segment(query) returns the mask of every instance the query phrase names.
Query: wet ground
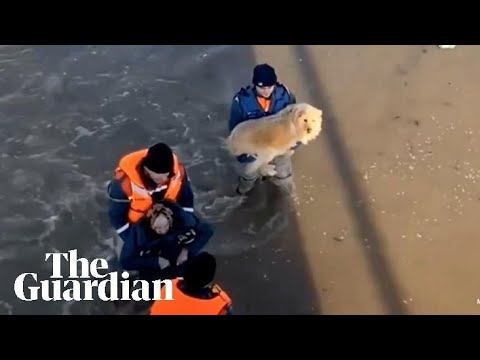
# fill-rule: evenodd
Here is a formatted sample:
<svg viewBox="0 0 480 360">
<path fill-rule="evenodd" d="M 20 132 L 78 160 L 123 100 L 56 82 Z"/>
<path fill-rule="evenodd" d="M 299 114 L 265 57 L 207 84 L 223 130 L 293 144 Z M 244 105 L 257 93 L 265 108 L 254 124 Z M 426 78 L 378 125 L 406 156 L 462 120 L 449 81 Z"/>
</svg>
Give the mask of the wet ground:
<svg viewBox="0 0 480 360">
<path fill-rule="evenodd" d="M 51 271 L 44 252 L 78 249 L 81 257 L 109 257 L 112 252 L 112 234 L 106 214 L 105 186 L 122 154 L 162 140 L 172 145 L 187 167 L 195 190 L 197 211 L 217 227 L 209 249 L 219 257 L 219 281 L 232 295 L 239 314 L 461 314 L 477 312 L 480 285 L 476 284 L 479 248 L 476 216 L 480 207 L 477 112 L 475 102 L 480 89 L 479 46 L 460 46 L 453 50 L 441 50 L 434 46 L 4 46 L 0 47 L 0 146 L 2 177 L 0 236 L 1 312 L 17 314 L 42 313 L 108 313 L 110 309 L 90 303 L 22 302 L 13 293 L 13 280 L 22 272 L 36 272 L 45 279 Z M 316 142 L 299 150 L 294 158 L 297 195 L 292 199 L 282 197 L 266 182 L 247 198 L 233 195 L 234 174 L 231 159 L 221 142 L 227 130 L 229 104 L 236 89 L 250 81 L 253 65 L 266 61 L 275 66 L 281 79 L 299 98 L 325 110 L 324 131 Z"/>
</svg>

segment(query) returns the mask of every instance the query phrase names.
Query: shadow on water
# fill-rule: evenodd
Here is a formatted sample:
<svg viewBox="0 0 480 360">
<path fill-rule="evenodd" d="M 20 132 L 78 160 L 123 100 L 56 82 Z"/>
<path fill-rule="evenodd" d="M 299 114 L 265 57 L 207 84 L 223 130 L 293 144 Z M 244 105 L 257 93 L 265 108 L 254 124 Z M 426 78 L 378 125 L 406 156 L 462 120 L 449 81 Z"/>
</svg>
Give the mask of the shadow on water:
<svg viewBox="0 0 480 360">
<path fill-rule="evenodd" d="M 232 295 L 238 312 L 252 314 L 315 314 L 320 312 L 310 273 L 300 245 L 301 239 L 289 202 L 276 194 L 275 189 L 263 184 L 247 199 L 233 194 L 235 179 L 232 159 L 222 145 L 226 135 L 230 103 L 234 93 L 251 79 L 255 58 L 249 46 L 169 46 L 129 46 L 9 47 L 0 49 L 2 80 L 0 98 L 0 148 L 2 156 L 2 171 L 12 175 L 1 180 L 3 208 L 0 220 L 0 266 L 2 284 L 7 284 L 0 292 L 0 311 L 15 314 L 80 314 L 103 313 L 104 309 L 91 303 L 21 302 L 13 292 L 13 280 L 22 272 L 39 272 L 39 279 L 47 279 L 52 268 L 45 261 L 45 252 L 78 249 L 79 256 L 93 258 L 111 256 L 112 231 L 107 216 L 106 183 L 111 177 L 119 159 L 124 154 L 160 141 L 169 142 L 187 168 L 194 188 L 197 211 L 218 229 L 208 248 L 219 258 L 219 279 Z"/>
<path fill-rule="evenodd" d="M 394 274 L 384 255 L 383 240 L 374 222 L 373 217 L 368 208 L 355 206 L 359 201 L 366 198 L 354 177 L 350 158 L 343 141 L 342 136 L 337 126 L 337 121 L 327 95 L 327 89 L 323 86 L 319 75 L 316 70 L 311 56 L 304 45 L 294 45 L 293 50 L 297 58 L 304 59 L 298 69 L 305 83 L 311 84 L 311 94 L 312 104 L 316 105 L 325 110 L 325 132 L 333 161 L 342 180 L 347 195 L 358 233 L 360 239 L 368 239 L 371 248 L 362 247 L 365 251 L 365 255 L 369 261 L 375 281 L 383 298 L 388 312 L 392 314 L 406 314 L 406 309 L 401 299 Z"/>
</svg>

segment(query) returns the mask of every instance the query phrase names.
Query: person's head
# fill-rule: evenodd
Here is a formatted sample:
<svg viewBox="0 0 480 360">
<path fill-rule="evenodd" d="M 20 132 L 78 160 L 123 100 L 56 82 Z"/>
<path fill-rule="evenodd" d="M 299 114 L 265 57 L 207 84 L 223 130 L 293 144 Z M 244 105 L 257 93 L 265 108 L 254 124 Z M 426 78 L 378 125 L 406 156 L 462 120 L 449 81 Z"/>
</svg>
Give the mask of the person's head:
<svg viewBox="0 0 480 360">
<path fill-rule="evenodd" d="M 163 143 L 157 143 L 149 148 L 146 156 L 143 162 L 143 167 L 146 174 L 151 180 L 157 184 L 161 184 L 165 183 L 173 172 L 174 162 L 173 152 L 169 146 Z"/>
<path fill-rule="evenodd" d="M 148 216 L 150 220 L 150 225 L 153 231 L 160 235 L 164 235 L 168 232 L 171 227 L 173 223 L 173 214 L 172 210 L 167 207 L 164 204 L 158 203 L 153 205 L 152 209 L 148 212 Z"/>
<path fill-rule="evenodd" d="M 184 283 L 188 290 L 197 291 L 195 290 L 200 290 L 208 285 L 213 282 L 215 276 L 216 268 L 216 261 L 213 255 L 206 252 L 201 253 L 192 257 L 185 263 L 185 267 L 183 277 Z"/>
<path fill-rule="evenodd" d="M 254 67 L 253 73 L 253 77 L 252 82 L 255 87 L 257 94 L 265 98 L 269 98 L 273 92 L 277 83 L 277 76 L 273 67 L 267 64 L 260 64 Z"/>
</svg>

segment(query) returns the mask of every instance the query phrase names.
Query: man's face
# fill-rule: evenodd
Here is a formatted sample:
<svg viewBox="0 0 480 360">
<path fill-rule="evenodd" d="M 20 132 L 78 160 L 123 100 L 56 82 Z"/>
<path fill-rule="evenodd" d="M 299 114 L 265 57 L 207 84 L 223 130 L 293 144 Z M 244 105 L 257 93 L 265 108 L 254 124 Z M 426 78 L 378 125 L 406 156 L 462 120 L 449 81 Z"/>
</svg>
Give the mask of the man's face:
<svg viewBox="0 0 480 360">
<path fill-rule="evenodd" d="M 256 93 L 265 98 L 269 98 L 271 95 L 273 91 L 275 86 L 274 85 L 270 86 L 256 86 Z"/>
<path fill-rule="evenodd" d="M 158 185 L 160 185 L 166 183 L 168 180 L 169 173 L 156 173 L 152 171 L 145 167 L 144 168 L 146 173 L 149 178 Z"/>
<path fill-rule="evenodd" d="M 170 225 L 165 215 L 161 214 L 160 214 L 151 225 L 153 230 L 158 234 L 160 235 L 164 235 L 169 231 L 170 227 Z"/>
</svg>

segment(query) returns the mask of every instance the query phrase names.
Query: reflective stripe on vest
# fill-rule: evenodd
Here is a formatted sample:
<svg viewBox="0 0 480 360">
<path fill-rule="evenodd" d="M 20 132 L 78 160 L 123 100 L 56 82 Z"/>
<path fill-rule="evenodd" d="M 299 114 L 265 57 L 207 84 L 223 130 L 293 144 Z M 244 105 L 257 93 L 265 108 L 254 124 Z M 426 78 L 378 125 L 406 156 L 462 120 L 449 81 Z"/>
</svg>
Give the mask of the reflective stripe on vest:
<svg viewBox="0 0 480 360">
<path fill-rule="evenodd" d="M 173 288 L 173 300 L 163 300 L 165 297 L 165 284 L 162 288 L 161 293 L 161 300 L 156 300 L 153 304 L 150 310 L 150 315 L 224 315 L 228 306 L 232 304 L 230 297 L 216 284 L 213 289 L 218 295 L 210 299 L 203 299 L 192 297 L 183 293 L 179 287 L 179 282 L 181 278 L 176 279 L 172 280 Z"/>
<path fill-rule="evenodd" d="M 283 85 L 277 85 L 272 96 L 273 103 L 272 103 L 268 112 L 264 111 L 264 110 L 258 102 L 257 98 L 252 87 L 248 87 L 242 90 L 237 94 L 239 101 L 239 103 L 243 111 L 245 120 L 257 119 L 265 116 L 270 115 L 277 113 L 283 109 L 290 104 L 290 97 L 288 92 Z"/>
<path fill-rule="evenodd" d="M 129 223 L 135 223 L 142 219 L 147 211 L 152 207 L 153 203 L 151 195 L 156 192 L 159 192 L 167 189 L 164 198 L 169 200 L 176 201 L 181 191 L 185 175 L 185 171 L 183 165 L 178 161 L 178 157 L 174 154 L 174 175 L 169 181 L 168 185 L 162 185 L 153 190 L 147 190 L 139 173 L 139 166 L 147 154 L 148 149 L 138 150 L 122 157 L 116 170 L 116 178 L 122 181 L 122 188 L 130 200 L 130 209 L 128 215 Z"/>
</svg>

